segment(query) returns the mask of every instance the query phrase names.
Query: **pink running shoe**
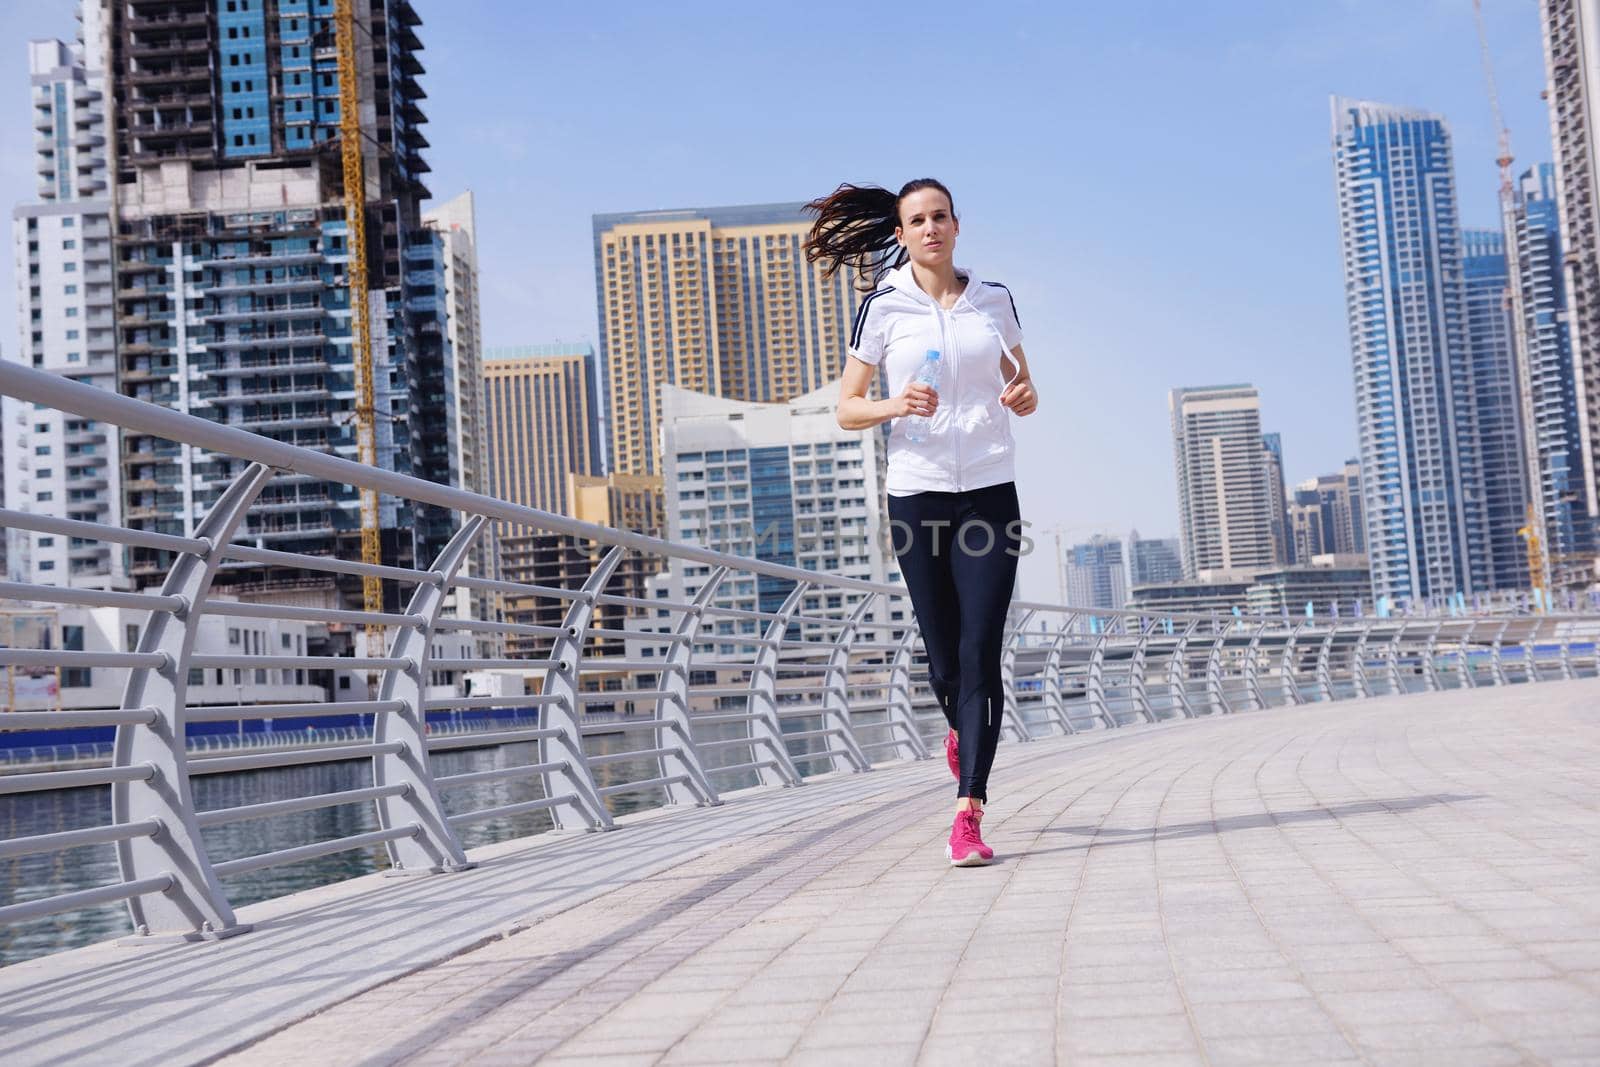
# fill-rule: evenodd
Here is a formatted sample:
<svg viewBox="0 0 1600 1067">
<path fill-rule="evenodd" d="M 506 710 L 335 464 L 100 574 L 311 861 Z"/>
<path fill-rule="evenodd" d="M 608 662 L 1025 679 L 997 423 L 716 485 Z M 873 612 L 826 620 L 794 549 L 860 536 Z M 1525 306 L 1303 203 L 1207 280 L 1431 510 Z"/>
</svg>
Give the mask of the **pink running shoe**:
<svg viewBox="0 0 1600 1067">
<path fill-rule="evenodd" d="M 950 730 L 947 735 L 945 746 L 945 752 L 948 766 L 953 776 L 959 780 L 960 776 L 960 768 L 957 732 Z"/>
<path fill-rule="evenodd" d="M 957 813 L 947 847 L 946 854 L 952 866 L 981 866 L 993 861 L 994 851 L 982 842 L 979 826 L 982 813 L 968 810 Z"/>
</svg>

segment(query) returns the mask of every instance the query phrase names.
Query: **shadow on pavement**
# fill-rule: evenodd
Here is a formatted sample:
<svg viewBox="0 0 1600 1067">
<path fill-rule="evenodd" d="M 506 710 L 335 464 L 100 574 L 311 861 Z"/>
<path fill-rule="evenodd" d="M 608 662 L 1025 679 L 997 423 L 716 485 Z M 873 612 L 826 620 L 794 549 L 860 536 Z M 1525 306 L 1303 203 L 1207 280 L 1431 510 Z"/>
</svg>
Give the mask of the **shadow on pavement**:
<svg viewBox="0 0 1600 1067">
<path fill-rule="evenodd" d="M 1366 815 L 1401 814 L 1432 807 L 1481 799 L 1483 795 L 1434 794 L 1404 798 L 1371 800 L 1323 807 L 1222 817 L 1212 821 L 1180 823 L 1161 827 L 1127 828 L 1084 826 L 1047 827 L 1043 834 L 1066 834 L 1097 839 L 1062 849 L 1030 850 L 1029 855 L 1122 844 L 1179 839 L 1237 831 Z"/>
</svg>

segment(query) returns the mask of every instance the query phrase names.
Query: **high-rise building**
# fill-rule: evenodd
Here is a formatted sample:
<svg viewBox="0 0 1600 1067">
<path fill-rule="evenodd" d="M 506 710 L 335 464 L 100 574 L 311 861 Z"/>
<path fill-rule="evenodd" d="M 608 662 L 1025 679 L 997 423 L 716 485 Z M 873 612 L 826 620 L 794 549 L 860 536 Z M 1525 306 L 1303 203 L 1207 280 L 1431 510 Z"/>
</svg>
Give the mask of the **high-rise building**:
<svg viewBox="0 0 1600 1067">
<path fill-rule="evenodd" d="M 444 304 L 448 313 L 446 332 L 454 382 L 454 409 L 450 414 L 451 466 L 454 484 L 474 492 L 484 492 L 488 445 L 482 426 L 484 398 L 478 270 L 474 195 L 469 191 L 423 213 L 422 223 L 439 234 L 443 245 Z"/>
<path fill-rule="evenodd" d="M 1568 312 L 1568 341 L 1572 354 L 1572 386 L 1577 438 L 1575 446 L 1583 465 L 1569 476 L 1581 482 L 1581 499 L 1591 520 L 1600 519 L 1600 129 L 1600 0 L 1540 0 L 1549 101 L 1555 155 L 1555 195 L 1559 205 L 1562 274 Z M 1576 552 L 1591 551 L 1580 544 Z"/>
<path fill-rule="evenodd" d="M 1296 486 L 1290 506 L 1290 527 L 1298 560 L 1305 563 L 1317 556 L 1333 554 L 1350 557 L 1365 555 L 1365 531 L 1361 516 L 1361 503 L 1359 466 L 1353 459 L 1339 472 L 1303 481 Z"/>
<path fill-rule="evenodd" d="M 897 581 L 885 497 L 886 462 L 881 435 L 841 430 L 835 418 L 838 380 L 783 404 L 759 404 L 708 396 L 669 386 L 662 386 L 666 528 L 673 540 L 826 574 L 876 582 Z M 795 588 L 791 579 L 731 573 L 714 598 L 719 606 L 756 611 L 775 611 Z M 711 655 L 750 652 L 737 638 L 760 633 L 760 621 L 719 618 L 709 624 L 700 650 Z M 675 560 L 654 585 L 672 599 L 693 599 L 714 568 Z M 801 610 L 808 615 L 845 615 L 862 595 L 833 589 L 802 594 Z M 877 601 L 867 617 L 884 622 L 906 616 L 902 607 Z M 796 627 L 805 637 L 820 637 L 823 628 L 809 623 Z"/>
<path fill-rule="evenodd" d="M 453 389 L 447 394 L 454 403 L 446 413 L 448 457 L 451 482 L 471 492 L 485 492 L 489 448 L 483 425 L 484 392 L 474 196 L 468 191 L 421 214 L 423 225 L 437 233 L 442 253 L 443 305 L 446 311 L 445 338 Z M 492 618 L 492 594 L 476 591 L 469 597 L 458 587 L 446 595 L 456 600 L 450 607 L 457 617 Z M 481 576 L 491 574 L 494 557 L 494 538 L 479 537 L 462 569 L 464 573 Z M 416 300 L 427 301 L 426 293 L 418 293 Z"/>
<path fill-rule="evenodd" d="M 51 39 L 28 44 L 37 199 L 14 208 L 20 337 L 8 359 L 112 390 L 116 385 L 111 265 L 112 247 L 106 153 L 105 12 L 100 4 L 90 0 L 82 6 L 79 37 L 72 45 Z M 6 440 L 6 507 L 30 513 L 116 525 L 121 523 L 119 436 L 116 428 L 6 399 L 0 420 Z M 9 530 L 11 577 L 28 582 L 104 588 L 126 584 L 125 554 L 118 546 L 54 534 Z"/>
<path fill-rule="evenodd" d="M 568 500 L 559 513 L 581 521 L 617 529 L 656 530 L 662 528 L 660 480 L 647 476 L 574 474 L 568 478 Z M 576 588 L 586 583 L 612 547 L 580 537 L 542 530 L 511 541 L 513 552 L 501 575 L 514 581 L 549 587 Z M 664 568 L 661 557 L 626 550 L 605 587 L 607 593 L 636 598 L 645 596 L 645 582 Z M 563 598 L 503 597 L 500 605 L 507 621 L 546 626 L 560 625 L 571 604 Z M 624 604 L 602 603 L 595 605 L 593 624 L 599 629 L 613 632 L 602 635 L 591 634 L 586 653 L 592 656 L 617 655 L 625 652 L 625 641 L 613 633 L 624 628 L 626 619 L 638 611 Z M 512 655 L 535 652 L 544 641 L 514 635 L 507 640 L 506 649 Z"/>
<path fill-rule="evenodd" d="M 1527 495 L 1526 463 L 1522 445 L 1522 426 L 1508 295 L 1509 277 L 1504 234 L 1498 230 L 1466 229 L 1462 231 L 1462 262 L 1465 296 L 1467 358 L 1471 376 L 1472 406 L 1470 420 L 1475 431 L 1483 485 L 1483 507 L 1487 521 L 1485 542 L 1490 589 L 1524 588 L 1528 585 L 1525 548 L 1518 532 L 1526 523 Z"/>
<path fill-rule="evenodd" d="M 1336 500 L 1333 515 L 1336 554 L 1367 555 L 1367 536 L 1359 459 L 1352 458 L 1345 463 L 1342 470 L 1343 490 Z"/>
<path fill-rule="evenodd" d="M 1373 594 L 1396 602 L 1488 589 L 1487 515 L 1475 420 L 1462 279 L 1462 255 L 1449 129 L 1442 117 L 1415 110 L 1335 97 L 1332 101 L 1333 150 L 1361 461 L 1361 481 Z"/>
<path fill-rule="evenodd" d="M 1145 585 L 1178 581 L 1184 576 L 1180 541 L 1176 538 L 1142 539 L 1136 529 L 1128 536 L 1129 584 L 1130 590 Z"/>
<path fill-rule="evenodd" d="M 484 433 L 487 446 L 485 493 L 496 498 L 558 514 L 571 514 L 573 478 L 597 472 L 591 429 L 593 422 L 591 373 L 592 349 L 586 345 L 544 345 L 486 350 L 482 366 L 485 398 Z M 500 576 L 509 581 L 565 587 L 563 578 L 587 572 L 591 553 L 569 539 L 542 529 L 497 521 L 495 537 Z M 500 604 L 507 621 L 554 625 L 563 605 L 529 598 L 507 598 Z M 521 647 L 518 641 L 508 641 L 508 650 Z"/>
<path fill-rule="evenodd" d="M 484 420 L 488 459 L 485 492 L 496 498 L 560 514 L 569 514 L 570 479 L 575 475 L 593 475 L 600 471 L 594 432 L 592 371 L 593 349 L 587 344 L 550 344 L 487 349 L 482 364 L 485 397 Z"/>
<path fill-rule="evenodd" d="M 1066 572 L 1067 602 L 1074 606 L 1117 610 L 1123 608 L 1128 598 L 1126 561 L 1123 542 L 1118 538 L 1096 535 L 1088 541 L 1069 547 L 1064 564 Z"/>
<path fill-rule="evenodd" d="M 1537 487 L 1536 499 L 1553 581 L 1557 587 L 1588 585 L 1595 577 L 1594 558 L 1597 548 L 1591 504 L 1592 485 L 1584 479 L 1583 433 L 1578 387 L 1579 377 L 1569 327 L 1571 318 L 1565 282 L 1555 167 L 1542 163 L 1524 173 L 1519 180 L 1513 218 L 1517 235 L 1526 356 L 1524 412 L 1531 416 L 1524 430 L 1529 483 Z"/>
<path fill-rule="evenodd" d="M 488 458 L 485 492 L 497 498 L 590 523 L 624 529 L 653 530 L 661 528 L 659 478 L 599 474 L 592 376 L 593 348 L 586 344 L 549 344 L 487 349 L 482 365 L 485 386 L 484 427 Z M 538 527 L 497 522 L 498 574 L 509 581 L 564 589 L 583 585 L 608 549 L 588 540 Z M 504 596 L 498 606 L 507 622 L 550 626 L 559 624 L 568 606 L 562 599 Z M 607 586 L 607 591 L 639 597 L 645 577 L 660 569 L 660 560 L 629 551 Z M 598 606 L 597 625 L 619 629 L 627 610 L 610 604 Z M 539 646 L 539 640 L 512 635 L 504 646 L 512 656 Z M 621 651 L 619 640 L 596 641 L 591 653 Z"/>
<path fill-rule="evenodd" d="M 1276 561 L 1272 532 L 1272 512 L 1257 390 L 1245 384 L 1173 389 L 1169 396 L 1185 575 L 1192 578 L 1200 572 L 1270 566 Z"/>
<path fill-rule="evenodd" d="M 1276 562 L 1287 565 L 1295 563 L 1294 546 L 1288 527 L 1288 501 L 1285 479 L 1281 435 L 1277 433 L 1265 433 L 1262 437 L 1266 465 L 1265 474 L 1267 481 L 1273 549 Z"/>
<path fill-rule="evenodd" d="M 660 474 L 664 466 L 659 456 L 660 386 L 667 385 L 742 402 L 779 403 L 816 390 L 838 376 L 859 294 L 848 269 L 824 280 L 821 265 L 807 263 L 801 246 L 812 222 L 797 203 L 595 215 L 592 219 L 600 332 L 599 389 L 607 470 L 628 474 Z"/>
<path fill-rule="evenodd" d="M 345 203 L 339 146 L 340 88 L 332 0 L 279 0 L 275 4 L 204 0 L 139 0 L 109 7 L 108 71 L 115 122 L 116 293 L 120 387 L 125 394 L 305 447 L 357 459 Z M 420 223 L 420 202 L 426 199 L 419 20 L 410 0 L 388 0 L 382 5 L 354 4 L 361 58 L 356 93 L 362 114 L 377 464 L 445 484 L 452 480 L 449 411 L 454 402 L 445 306 L 444 251 L 441 236 Z M 240 464 L 141 435 L 127 435 L 122 459 L 127 522 L 135 527 L 189 535 L 211 501 L 240 474 Z M 305 478 L 279 478 L 262 495 L 239 528 L 241 537 L 269 548 L 353 557 L 359 552 L 360 502 L 355 491 Z M 360 602 L 360 582 L 305 570 L 225 567 L 217 580 L 256 598 L 284 592 L 302 603 Z M 427 565 L 451 529 L 449 513 L 382 497 L 382 551 L 386 561 Z M 140 581 L 155 582 L 166 567 L 161 553 L 136 548 L 131 569 Z"/>
</svg>

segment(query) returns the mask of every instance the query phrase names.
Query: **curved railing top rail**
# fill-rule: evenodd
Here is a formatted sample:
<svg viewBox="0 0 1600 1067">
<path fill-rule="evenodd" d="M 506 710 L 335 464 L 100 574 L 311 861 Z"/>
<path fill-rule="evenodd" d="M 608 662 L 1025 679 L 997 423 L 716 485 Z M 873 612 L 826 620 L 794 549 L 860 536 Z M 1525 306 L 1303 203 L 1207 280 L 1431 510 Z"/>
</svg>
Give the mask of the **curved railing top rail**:
<svg viewBox="0 0 1600 1067">
<path fill-rule="evenodd" d="M 287 471 L 467 513 L 652 554 L 718 566 L 830 588 L 904 597 L 903 585 L 867 581 L 725 553 L 588 522 L 383 469 L 282 442 L 10 362 L 0 361 L 0 393 L 88 418 Z M 1187 623 L 1301 623 L 1295 616 L 1229 616 L 1224 614 L 1132 608 L 1113 609 L 1034 601 L 1013 601 L 1017 610 L 1068 613 L 1110 620 L 1159 619 Z M 1361 622 L 1383 620 L 1371 615 Z"/>
<path fill-rule="evenodd" d="M 833 587 L 892 594 L 904 592 L 902 587 L 837 576 L 713 551 L 579 520 L 292 445 L 23 366 L 0 362 L 0 393 L 173 441 L 329 481 L 372 490 L 405 499 L 628 548 L 655 555 L 666 555 L 712 565 L 736 564 L 743 570 L 775 577 L 814 582 L 825 581 Z"/>
</svg>

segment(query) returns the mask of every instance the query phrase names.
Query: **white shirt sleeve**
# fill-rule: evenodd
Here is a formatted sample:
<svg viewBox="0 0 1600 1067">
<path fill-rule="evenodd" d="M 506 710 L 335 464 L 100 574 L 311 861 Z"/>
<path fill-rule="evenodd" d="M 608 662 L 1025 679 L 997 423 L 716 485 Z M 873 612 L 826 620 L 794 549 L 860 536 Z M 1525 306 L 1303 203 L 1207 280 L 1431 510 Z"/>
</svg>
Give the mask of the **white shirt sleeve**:
<svg viewBox="0 0 1600 1067">
<path fill-rule="evenodd" d="M 991 298 L 994 310 L 993 319 L 1000 332 L 1008 352 L 1023 343 L 1023 336 L 1014 301 L 1008 288 L 998 283 L 984 283 L 992 292 Z"/>
<path fill-rule="evenodd" d="M 877 306 L 880 302 L 869 297 L 864 300 L 856 315 L 846 353 L 868 364 L 877 365 L 882 361 L 885 351 L 883 331 L 885 313 Z"/>
</svg>

